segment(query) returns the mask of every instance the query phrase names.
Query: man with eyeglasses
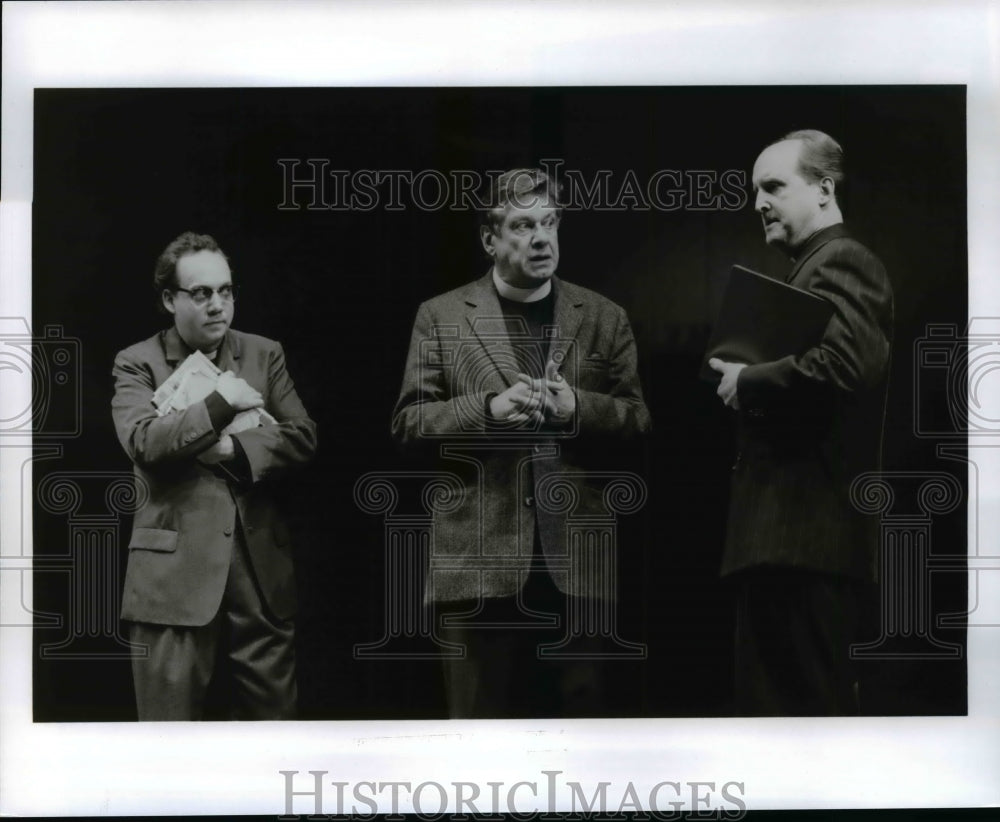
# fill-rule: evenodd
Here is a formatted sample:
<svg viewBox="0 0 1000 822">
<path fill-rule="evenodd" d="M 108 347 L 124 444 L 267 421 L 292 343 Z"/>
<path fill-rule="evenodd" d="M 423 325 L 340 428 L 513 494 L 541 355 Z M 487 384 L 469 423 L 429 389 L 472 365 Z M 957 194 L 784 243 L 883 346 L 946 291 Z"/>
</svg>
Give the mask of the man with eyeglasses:
<svg viewBox="0 0 1000 822">
<path fill-rule="evenodd" d="M 226 659 L 230 716 L 239 719 L 286 719 L 295 717 L 296 694 L 293 616 L 296 602 L 289 534 L 272 501 L 269 487 L 287 471 L 312 459 L 316 446 L 316 428 L 299 399 L 287 371 L 282 346 L 275 341 L 231 329 L 236 291 L 227 259 L 212 236 L 186 232 L 170 243 L 156 262 L 154 282 L 159 307 L 173 318 L 173 326 L 120 352 L 115 359 L 112 410 L 118 438 L 134 464 L 139 507 L 133 524 L 121 614 L 134 646 L 132 666 L 139 720 L 190 720 L 203 718 L 208 688 L 219 661 Z M 213 391 L 202 400 L 160 416 L 152 395 L 196 350 L 210 359 L 221 373 Z M 275 422 L 230 434 L 223 432 L 240 411 L 264 410 Z"/>
</svg>

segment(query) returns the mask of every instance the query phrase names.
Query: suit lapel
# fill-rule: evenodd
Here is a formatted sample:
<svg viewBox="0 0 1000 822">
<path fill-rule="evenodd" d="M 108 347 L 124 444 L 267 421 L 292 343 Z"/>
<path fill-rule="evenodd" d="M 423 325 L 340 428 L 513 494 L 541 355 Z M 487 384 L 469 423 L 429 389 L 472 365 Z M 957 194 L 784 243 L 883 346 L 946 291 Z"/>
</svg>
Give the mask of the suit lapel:
<svg viewBox="0 0 1000 822">
<path fill-rule="evenodd" d="M 240 372 L 240 344 L 239 340 L 231 330 L 228 330 L 221 345 L 218 356 L 215 362 L 220 371 L 232 370 L 238 376 Z"/>
<path fill-rule="evenodd" d="M 798 275 L 809 258 L 828 242 L 849 235 L 846 228 L 843 224 L 835 224 L 817 232 L 807 241 L 785 281 L 790 284 Z"/>
<path fill-rule="evenodd" d="M 554 280 L 553 285 L 555 292 L 554 318 L 555 326 L 554 333 L 550 341 L 547 361 L 553 359 L 560 364 L 561 375 L 572 385 L 575 378 L 576 358 L 571 353 L 583 315 L 581 309 L 583 302 L 573 287 L 559 280 Z"/>
<path fill-rule="evenodd" d="M 175 326 L 172 326 L 163 332 L 162 341 L 165 359 L 171 371 L 175 370 L 192 352 L 186 345 L 180 337 Z"/>
<path fill-rule="evenodd" d="M 501 378 L 505 388 L 512 385 L 519 370 L 516 357 L 506 327 L 501 307 L 492 282 L 491 273 L 474 283 L 470 292 L 465 299 L 467 309 L 465 318 L 467 331 L 480 342 L 496 374 Z"/>
</svg>

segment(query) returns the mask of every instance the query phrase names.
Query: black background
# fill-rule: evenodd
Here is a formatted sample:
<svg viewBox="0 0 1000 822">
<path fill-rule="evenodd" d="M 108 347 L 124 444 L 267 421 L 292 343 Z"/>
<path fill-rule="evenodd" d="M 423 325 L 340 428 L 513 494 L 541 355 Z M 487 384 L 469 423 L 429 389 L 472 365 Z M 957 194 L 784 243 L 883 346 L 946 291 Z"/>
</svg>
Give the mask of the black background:
<svg viewBox="0 0 1000 822">
<path fill-rule="evenodd" d="M 164 246 L 185 229 L 213 234 L 227 253 L 241 291 L 233 327 L 282 340 L 301 397 L 320 428 L 320 450 L 316 462 L 285 485 L 285 503 L 295 532 L 299 589 L 299 679 L 302 716 L 307 719 L 443 717 L 439 662 L 354 660 L 354 643 L 379 640 L 384 631 L 383 522 L 355 507 L 351 487 L 363 473 L 402 467 L 387 433 L 418 302 L 486 273 L 474 215 L 466 210 L 421 210 L 404 196 L 404 210 L 278 210 L 284 196 L 280 159 L 326 159 L 330 169 L 495 170 L 559 159 L 587 179 L 610 169 L 613 192 L 629 169 L 643 182 L 662 169 L 746 172 L 764 145 L 793 128 L 819 127 L 841 140 L 849 160 L 846 223 L 884 260 L 896 293 L 896 333 L 884 451 L 887 471 L 949 471 L 965 486 L 965 465 L 936 457 L 937 439 L 915 436 L 915 419 L 948 425 L 947 396 L 939 373 L 915 375 L 914 347 L 930 323 L 967 324 L 965 89 L 953 87 L 38 90 L 35 99 L 32 329 L 54 324 L 79 342 L 82 435 L 50 439 L 63 447 L 62 457 L 35 463 L 35 488 L 52 472 L 130 471 L 110 421 L 113 354 L 165 326 L 151 293 L 152 264 Z M 560 276 L 606 295 L 627 308 L 636 335 L 642 382 L 655 431 L 637 465 L 651 491 L 644 511 L 620 522 L 621 633 L 648 646 L 646 661 L 619 664 L 615 712 L 637 716 L 713 716 L 731 712 L 732 606 L 719 576 L 735 421 L 696 371 L 725 276 L 733 262 L 781 276 L 790 263 L 765 245 L 750 200 L 742 210 L 585 210 L 566 213 L 560 231 Z M 40 648 L 66 638 L 74 623 L 73 575 L 40 569 L 35 575 L 35 609 L 62 617 L 62 627 L 35 623 L 34 719 L 61 721 L 135 719 L 130 672 L 122 647 L 109 636 L 82 637 L 73 645 L 91 658 L 45 658 Z M 936 658 L 863 662 L 864 711 L 873 714 L 960 714 L 966 711 L 965 660 Z M 34 505 L 35 555 L 57 557 L 69 552 L 70 519 Z M 935 615 L 966 609 L 965 575 L 953 571 L 933 574 L 930 605 Z M 933 521 L 932 551 L 960 558 L 967 549 L 963 507 Z M 115 625 L 130 522 L 124 516 L 117 524 L 118 581 L 97 605 Z M 74 516 L 108 514 L 99 483 Z M 937 639 L 964 644 L 963 630 L 933 627 Z M 873 603 L 871 637 L 879 632 Z"/>
</svg>

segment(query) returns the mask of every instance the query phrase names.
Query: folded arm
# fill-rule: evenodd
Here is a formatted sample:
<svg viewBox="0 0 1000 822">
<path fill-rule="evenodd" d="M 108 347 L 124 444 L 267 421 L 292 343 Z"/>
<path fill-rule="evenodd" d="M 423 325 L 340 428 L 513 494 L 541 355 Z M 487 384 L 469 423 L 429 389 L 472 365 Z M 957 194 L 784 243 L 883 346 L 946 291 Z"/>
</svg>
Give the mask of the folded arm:
<svg viewBox="0 0 1000 822">
<path fill-rule="evenodd" d="M 282 347 L 278 345 L 268 353 L 267 385 L 264 391 L 265 408 L 278 422 L 274 425 L 265 425 L 233 434 L 232 438 L 248 463 L 252 481 L 256 482 L 282 470 L 306 463 L 314 456 L 317 445 L 316 425 L 310 418 L 295 390 L 294 385 L 288 373 Z"/>
<path fill-rule="evenodd" d="M 113 370 L 115 384 L 112 411 L 118 437 L 127 454 L 139 466 L 149 468 L 187 461 L 204 454 L 207 462 L 236 462 L 240 475 L 254 482 L 282 468 L 308 461 L 316 449 L 315 424 L 308 416 L 287 373 L 282 348 L 278 346 L 267 354 L 267 386 L 263 393 L 266 409 L 279 423 L 248 430 L 232 436 L 232 458 L 217 459 L 221 432 L 236 416 L 237 410 L 217 391 L 184 409 L 160 416 L 152 402 L 155 386 L 152 372 L 148 364 L 123 352 L 116 357 Z"/>
<path fill-rule="evenodd" d="M 124 351 L 116 357 L 113 369 L 115 391 L 112 403 L 112 412 L 118 438 L 129 457 L 138 465 L 148 467 L 191 459 L 212 446 L 218 441 L 220 431 L 232 420 L 236 412 L 222 396 L 216 392 L 184 409 L 160 417 L 152 401 L 155 388 L 152 372 L 148 364 L 130 357 Z"/>
</svg>

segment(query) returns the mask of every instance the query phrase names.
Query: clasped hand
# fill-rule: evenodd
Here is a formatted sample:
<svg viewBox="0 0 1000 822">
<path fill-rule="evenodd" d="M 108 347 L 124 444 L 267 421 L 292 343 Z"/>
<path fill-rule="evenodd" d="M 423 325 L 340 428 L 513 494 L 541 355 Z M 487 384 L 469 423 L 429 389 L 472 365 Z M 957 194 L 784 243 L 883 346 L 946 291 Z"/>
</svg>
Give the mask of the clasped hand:
<svg viewBox="0 0 1000 822">
<path fill-rule="evenodd" d="M 220 375 L 216 384 L 216 389 L 235 411 L 239 412 L 264 406 L 264 401 L 261 394 L 243 379 L 238 377 L 231 371 L 227 370 Z M 215 464 L 232 460 L 235 456 L 235 447 L 230 435 L 224 435 L 213 445 L 198 455 L 198 460 L 204 464 Z"/>
<path fill-rule="evenodd" d="M 264 401 L 262 395 L 244 380 L 238 377 L 232 372 L 228 370 L 219 375 L 216 385 L 216 391 L 237 411 L 242 411 L 264 406 Z"/>
<path fill-rule="evenodd" d="M 571 420 L 576 410 L 576 396 L 558 370 L 559 364 L 551 359 L 546 366 L 544 377 L 535 379 L 523 373 L 517 374 L 517 382 L 490 401 L 490 413 L 494 419 L 507 422 L 540 424 L 546 422 L 561 424 Z"/>
<path fill-rule="evenodd" d="M 235 447 L 231 435 L 224 435 L 214 444 L 199 454 L 197 459 L 204 464 L 209 465 L 216 464 L 232 460 L 235 456 Z"/>
</svg>

